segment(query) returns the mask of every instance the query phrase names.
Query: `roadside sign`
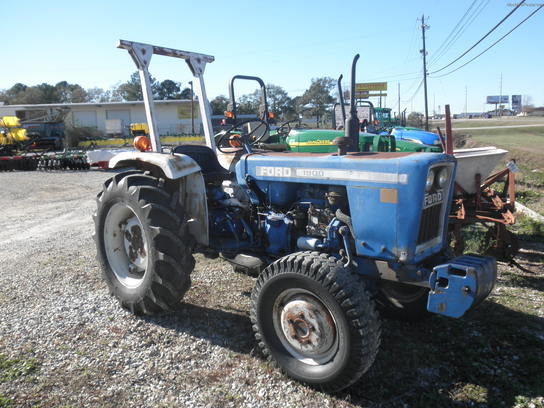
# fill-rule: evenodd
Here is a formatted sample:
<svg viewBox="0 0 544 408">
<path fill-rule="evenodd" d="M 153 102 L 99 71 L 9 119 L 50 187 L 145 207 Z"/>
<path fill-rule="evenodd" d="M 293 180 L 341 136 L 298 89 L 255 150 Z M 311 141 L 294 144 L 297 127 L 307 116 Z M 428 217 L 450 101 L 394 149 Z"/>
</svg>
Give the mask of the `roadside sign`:
<svg viewBox="0 0 544 408">
<path fill-rule="evenodd" d="M 507 95 L 498 96 L 500 95 L 494 95 L 496 96 L 487 96 L 486 101 L 487 104 L 505 104 L 509 103 L 509 96 Z"/>
<path fill-rule="evenodd" d="M 358 99 L 368 99 L 369 95 L 369 91 L 357 91 L 356 89 L 355 96 Z"/>
<path fill-rule="evenodd" d="M 517 111 L 515 112 L 520 112 L 522 107 L 522 95 L 512 95 L 511 98 L 511 104 L 512 110 Z"/>
<path fill-rule="evenodd" d="M 386 91 L 387 89 L 387 82 L 371 82 L 369 83 L 357 83 L 355 84 L 355 88 L 356 92 L 369 91 Z"/>
</svg>

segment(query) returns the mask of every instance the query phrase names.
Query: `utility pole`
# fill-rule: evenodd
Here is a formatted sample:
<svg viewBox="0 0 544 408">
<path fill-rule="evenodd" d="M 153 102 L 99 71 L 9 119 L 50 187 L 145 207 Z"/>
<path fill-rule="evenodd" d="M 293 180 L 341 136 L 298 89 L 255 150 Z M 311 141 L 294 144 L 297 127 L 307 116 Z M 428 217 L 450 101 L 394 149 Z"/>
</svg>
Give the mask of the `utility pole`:
<svg viewBox="0 0 544 408">
<path fill-rule="evenodd" d="M 465 118 L 467 118 L 468 114 L 468 98 L 467 85 L 465 85 Z"/>
<path fill-rule="evenodd" d="M 192 133 L 193 137 L 195 135 L 194 118 L 194 100 L 193 85 L 193 81 L 189 81 L 189 83 L 191 87 L 191 117 L 192 129 Z"/>
<path fill-rule="evenodd" d="M 425 110 L 425 130 L 429 131 L 428 114 L 428 108 L 427 85 L 427 81 L 426 58 L 426 54 L 425 31 L 426 29 L 431 28 L 427 25 L 425 25 L 424 15 L 422 15 L 422 19 L 421 28 L 422 31 L 423 49 L 419 51 L 423 54 L 423 74 L 424 88 Z"/>
<path fill-rule="evenodd" d="M 502 103 L 502 73 L 501 71 L 500 80 L 500 90 L 499 105 L 500 111 L 499 116 L 502 117 L 503 110 L 502 107 L 503 106 Z"/>
<path fill-rule="evenodd" d="M 400 108 L 401 108 L 400 103 L 400 82 L 398 82 L 398 112 L 399 124 L 400 122 L 400 117 L 401 113 Z"/>
</svg>

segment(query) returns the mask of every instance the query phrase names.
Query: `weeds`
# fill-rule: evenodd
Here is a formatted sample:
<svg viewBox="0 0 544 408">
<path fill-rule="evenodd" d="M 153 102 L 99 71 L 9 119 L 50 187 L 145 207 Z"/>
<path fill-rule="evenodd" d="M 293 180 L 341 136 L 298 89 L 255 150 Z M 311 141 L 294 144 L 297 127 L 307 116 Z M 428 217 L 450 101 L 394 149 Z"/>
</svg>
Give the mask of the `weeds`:
<svg viewBox="0 0 544 408">
<path fill-rule="evenodd" d="M 36 372 L 39 366 L 35 358 L 23 358 L 9 359 L 4 355 L 0 354 L 0 383 L 11 381 L 20 377 Z"/>
<path fill-rule="evenodd" d="M 4 396 L 0 394 L 0 408 L 10 408 L 14 406 L 13 404 L 13 400 Z"/>
<path fill-rule="evenodd" d="M 513 229 L 518 235 L 521 240 L 536 242 L 544 242 L 544 223 L 538 221 L 522 215 L 518 215 L 516 223 L 513 227 Z"/>
</svg>

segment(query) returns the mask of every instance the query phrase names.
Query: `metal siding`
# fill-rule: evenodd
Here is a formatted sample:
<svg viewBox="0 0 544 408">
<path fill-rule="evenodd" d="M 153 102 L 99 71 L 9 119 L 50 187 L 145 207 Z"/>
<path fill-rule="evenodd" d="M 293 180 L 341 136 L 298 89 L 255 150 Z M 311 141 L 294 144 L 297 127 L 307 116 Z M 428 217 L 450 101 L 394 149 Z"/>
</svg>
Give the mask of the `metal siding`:
<svg viewBox="0 0 544 408">
<path fill-rule="evenodd" d="M 106 110 L 106 119 L 119 119 L 121 120 L 122 130 L 124 135 L 128 135 L 129 133 L 128 126 L 130 125 L 131 121 L 131 114 L 130 110 L 110 109 Z"/>
<path fill-rule="evenodd" d="M 73 111 L 73 121 L 76 126 L 85 127 L 97 127 L 97 117 L 96 110 L 91 110 L 79 111 L 75 110 L 77 111 Z"/>
</svg>

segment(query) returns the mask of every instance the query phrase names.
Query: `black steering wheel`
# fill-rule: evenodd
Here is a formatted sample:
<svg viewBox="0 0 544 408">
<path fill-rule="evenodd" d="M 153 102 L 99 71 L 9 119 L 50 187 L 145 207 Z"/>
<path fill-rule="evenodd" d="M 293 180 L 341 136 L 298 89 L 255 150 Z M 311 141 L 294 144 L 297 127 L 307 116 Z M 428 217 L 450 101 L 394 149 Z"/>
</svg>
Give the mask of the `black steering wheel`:
<svg viewBox="0 0 544 408">
<path fill-rule="evenodd" d="M 304 129 L 309 127 L 305 124 L 301 123 L 300 122 L 298 126 L 292 127 L 291 125 L 292 123 L 296 123 L 300 121 L 300 119 L 292 119 L 282 123 L 277 130 L 277 133 L 281 135 L 287 136 L 292 129 L 295 128 L 295 129 L 299 128 Z"/>
<path fill-rule="evenodd" d="M 222 131 L 214 136 L 215 138 L 216 145 L 219 151 L 223 153 L 235 153 L 245 149 L 241 146 L 235 150 L 226 151 L 222 149 L 221 145 L 228 140 L 232 140 L 230 138 L 233 131 L 238 129 L 240 130 L 239 137 L 242 143 L 251 146 L 256 144 L 260 142 L 267 133 L 269 126 L 268 122 L 260 118 L 249 118 L 237 122 L 225 131 Z M 261 123 L 253 129 L 249 133 L 245 134 L 245 129 L 241 128 L 245 125 L 252 122 L 257 122 L 257 121 Z M 252 140 L 251 141 L 251 136 L 259 129 L 263 126 L 265 126 L 265 130 L 262 135 Z"/>
</svg>

